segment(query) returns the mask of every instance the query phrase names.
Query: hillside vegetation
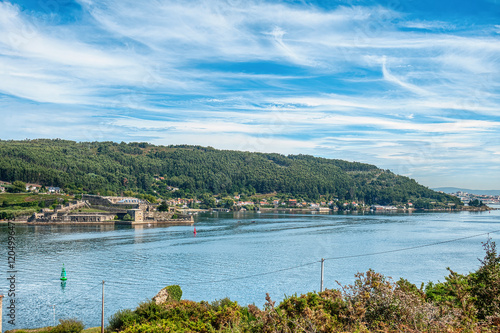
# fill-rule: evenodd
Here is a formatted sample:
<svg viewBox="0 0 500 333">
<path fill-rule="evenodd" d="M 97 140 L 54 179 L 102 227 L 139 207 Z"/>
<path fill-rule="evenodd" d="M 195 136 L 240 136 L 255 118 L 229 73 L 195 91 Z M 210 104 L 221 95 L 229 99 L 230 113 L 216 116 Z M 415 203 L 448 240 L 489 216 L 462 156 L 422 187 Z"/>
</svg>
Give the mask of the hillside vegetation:
<svg viewBox="0 0 500 333">
<path fill-rule="evenodd" d="M 39 139 L 19 141 L 0 141 L 0 180 L 11 182 L 17 180 L 49 186 L 59 186 L 73 193 L 82 193 L 119 194 L 127 190 L 152 194 L 165 198 L 176 197 L 193 197 L 205 194 L 222 195 L 266 193 L 278 193 L 313 200 L 324 199 L 355 200 L 370 204 L 404 204 L 410 201 L 423 206 L 433 202 L 438 204 L 459 203 L 457 198 L 433 191 L 419 184 L 414 180 L 368 164 L 321 158 L 305 155 L 286 155 L 218 150 L 209 147 L 191 146 L 156 146 L 145 143 L 81 142 Z"/>
</svg>

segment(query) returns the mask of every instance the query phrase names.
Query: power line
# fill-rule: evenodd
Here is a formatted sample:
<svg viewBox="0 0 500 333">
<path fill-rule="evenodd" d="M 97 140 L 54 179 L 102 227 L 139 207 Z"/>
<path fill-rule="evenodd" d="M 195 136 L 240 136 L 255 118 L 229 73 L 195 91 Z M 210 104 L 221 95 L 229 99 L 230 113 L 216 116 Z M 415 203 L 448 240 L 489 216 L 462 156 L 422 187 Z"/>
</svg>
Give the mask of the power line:
<svg viewBox="0 0 500 333">
<path fill-rule="evenodd" d="M 121 281 L 115 281 L 105 280 L 106 283 L 117 284 L 126 285 L 137 286 L 138 283 L 125 282 Z"/>
<path fill-rule="evenodd" d="M 249 278 L 267 275 L 295 269 L 311 265 L 319 262 L 321 261 L 313 261 L 315 262 L 311 262 L 291 267 L 280 269 L 262 273 L 259 273 L 243 276 L 228 278 L 216 280 L 206 281 L 200 281 L 194 282 L 182 283 L 182 285 L 208 284 L 213 283 L 223 282 Z M 115 281 L 106 281 L 106 282 L 119 284 L 134 285 L 138 285 L 125 282 Z"/>
<path fill-rule="evenodd" d="M 462 237 L 450 240 L 427 244 L 404 248 L 365 254 L 353 255 L 336 257 L 324 258 L 324 260 L 335 260 L 376 255 L 410 250 L 420 248 L 428 247 L 457 241 L 486 235 L 492 233 L 500 232 L 500 229 L 470 236 Z M 199 282 L 186 283 L 186 285 L 193 284 L 210 283 L 214 283 L 230 281 L 273 274 L 294 269 L 299 268 L 318 263 L 321 263 L 321 260 L 319 260 L 295 266 L 272 271 L 244 276 L 231 278 L 216 280 L 209 281 Z"/>
<path fill-rule="evenodd" d="M 343 256 L 335 257 L 325 258 L 325 260 L 335 260 L 361 257 L 377 255 L 404 251 L 421 248 L 439 245 L 453 242 L 461 240 L 473 238 L 485 235 L 492 233 L 500 232 L 500 229 L 484 233 L 454 239 L 450 240 L 437 242 L 433 243 L 398 249 L 383 251 L 364 254 L 354 255 Z"/>
<path fill-rule="evenodd" d="M 268 275 L 281 272 L 303 267 L 318 263 L 319 261 L 313 261 L 315 262 L 311 262 L 291 267 L 262 273 L 257 273 L 255 274 L 238 277 L 229 278 L 217 280 L 208 281 L 196 282 L 186 283 L 186 285 L 197 284 L 201 284 L 214 283 L 230 281 L 242 279 L 246 279 L 248 278 L 261 276 Z"/>
<path fill-rule="evenodd" d="M 364 254 L 344 256 L 336 257 L 324 258 L 324 260 L 335 260 L 376 255 L 410 250 L 420 248 L 428 247 L 457 241 L 486 235 L 493 233 L 500 232 L 500 229 L 484 233 L 463 237 L 458 238 L 450 240 L 421 245 L 410 247 L 398 249 L 376 252 Z M 258 273 L 250 275 L 239 277 L 230 278 L 224 279 L 193 283 L 187 283 L 189 284 L 212 283 L 224 282 L 229 281 L 267 275 L 299 268 L 317 263 L 321 263 L 321 259 L 320 261 L 315 261 L 296 266 L 291 267 L 272 271 L 263 273 Z"/>
<path fill-rule="evenodd" d="M 453 239 L 449 240 L 426 244 L 403 248 L 391 250 L 369 253 L 336 257 L 324 258 L 323 260 L 337 260 L 344 259 L 355 258 L 385 254 L 406 251 L 421 248 L 429 247 L 458 241 L 468 239 L 500 232 L 500 229 L 478 234 Z M 239 280 L 268 275 L 300 268 L 322 262 L 322 260 L 317 260 L 299 265 L 281 269 L 279 269 L 262 273 L 257 273 L 243 276 L 221 279 L 216 280 L 182 283 L 182 285 L 208 284 Z M 138 283 L 134 283 L 119 281 L 106 281 L 107 283 L 129 285 L 135 286 Z"/>
</svg>

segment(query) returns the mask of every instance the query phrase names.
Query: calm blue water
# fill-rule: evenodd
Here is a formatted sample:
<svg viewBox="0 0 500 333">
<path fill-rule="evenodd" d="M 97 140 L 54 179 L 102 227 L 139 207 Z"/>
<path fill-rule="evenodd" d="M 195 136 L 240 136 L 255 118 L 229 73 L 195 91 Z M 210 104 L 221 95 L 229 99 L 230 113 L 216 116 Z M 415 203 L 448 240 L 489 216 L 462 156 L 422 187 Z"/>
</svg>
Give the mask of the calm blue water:
<svg viewBox="0 0 500 333">
<path fill-rule="evenodd" d="M 16 226 L 16 290 L 16 326 L 9 325 L 5 316 L 10 299 L 7 295 L 7 225 L 0 226 L 0 293 L 5 295 L 3 329 L 40 327 L 54 324 L 54 306 L 56 319 L 78 317 L 88 326 L 100 326 L 101 280 L 105 280 L 105 315 L 107 319 L 119 309 L 136 307 L 139 302 L 150 299 L 162 288 L 171 284 L 180 284 L 184 299 L 212 301 L 226 296 L 243 305 L 254 304 L 262 308 L 267 291 L 274 300 L 281 300 L 285 295 L 320 290 L 320 259 L 381 252 L 444 241 L 492 231 L 500 229 L 500 211 L 468 213 L 360 214 L 341 214 L 337 215 L 269 213 L 208 214 L 196 217 L 197 236 L 193 237 L 193 228 L 188 226 L 158 227 L 70 226 Z M 399 252 L 325 261 L 325 288 L 337 288 L 336 280 L 343 284 L 353 283 L 355 273 L 373 269 L 395 279 L 404 277 L 415 283 L 443 280 L 447 273 L 446 266 L 463 274 L 478 268 L 479 261 L 484 255 L 481 242 L 486 240 L 486 235 L 449 243 Z M 64 288 L 59 280 L 61 268 L 64 262 L 69 277 Z M 309 263 L 302 267 L 264 275 L 252 276 Z M 498 241 L 500 233 L 492 233 L 491 238 Z"/>
</svg>

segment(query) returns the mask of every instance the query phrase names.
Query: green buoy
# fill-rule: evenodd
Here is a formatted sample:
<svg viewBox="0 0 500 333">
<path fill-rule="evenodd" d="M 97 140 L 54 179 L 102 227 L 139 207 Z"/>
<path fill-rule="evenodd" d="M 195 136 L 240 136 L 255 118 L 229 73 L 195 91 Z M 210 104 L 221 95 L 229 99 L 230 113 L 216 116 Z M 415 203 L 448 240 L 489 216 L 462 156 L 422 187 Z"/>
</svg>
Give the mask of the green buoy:
<svg viewBox="0 0 500 333">
<path fill-rule="evenodd" d="M 63 263 L 63 267 L 62 268 L 60 280 L 65 281 L 67 280 L 65 268 Z"/>
</svg>

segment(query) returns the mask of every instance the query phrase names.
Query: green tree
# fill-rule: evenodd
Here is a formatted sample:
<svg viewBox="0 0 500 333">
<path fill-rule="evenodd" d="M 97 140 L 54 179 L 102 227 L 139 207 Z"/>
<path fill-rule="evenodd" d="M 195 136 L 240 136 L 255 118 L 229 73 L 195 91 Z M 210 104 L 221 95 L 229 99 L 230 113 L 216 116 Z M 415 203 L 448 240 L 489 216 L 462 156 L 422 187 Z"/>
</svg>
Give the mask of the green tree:
<svg viewBox="0 0 500 333">
<path fill-rule="evenodd" d="M 13 193 L 17 193 L 26 192 L 26 183 L 25 183 L 21 181 L 14 181 L 12 184 L 11 190 Z"/>
<path fill-rule="evenodd" d="M 216 201 L 214 197 L 210 194 L 209 193 L 205 193 L 201 196 L 201 200 L 205 208 L 212 208 L 216 207 Z"/>
<path fill-rule="evenodd" d="M 169 209 L 169 208 L 168 204 L 164 201 L 158 206 L 158 211 L 163 212 L 168 211 Z"/>
<path fill-rule="evenodd" d="M 229 198 L 228 198 L 223 201 L 223 204 L 225 208 L 229 208 L 229 209 L 233 207 L 234 205 L 234 200 Z"/>
<path fill-rule="evenodd" d="M 468 205 L 472 207 L 479 207 L 480 205 L 480 201 L 478 199 L 474 199 L 474 200 L 469 201 Z"/>
<path fill-rule="evenodd" d="M 477 312 L 478 319 L 485 319 L 489 316 L 500 316 L 500 257 L 496 249 L 496 244 L 489 238 L 487 242 L 483 243 L 483 247 L 486 253 L 484 259 L 480 260 L 481 264 L 480 268 L 475 273 L 470 276 L 472 288 L 472 293 L 475 298 L 475 302 L 478 313 Z"/>
</svg>

